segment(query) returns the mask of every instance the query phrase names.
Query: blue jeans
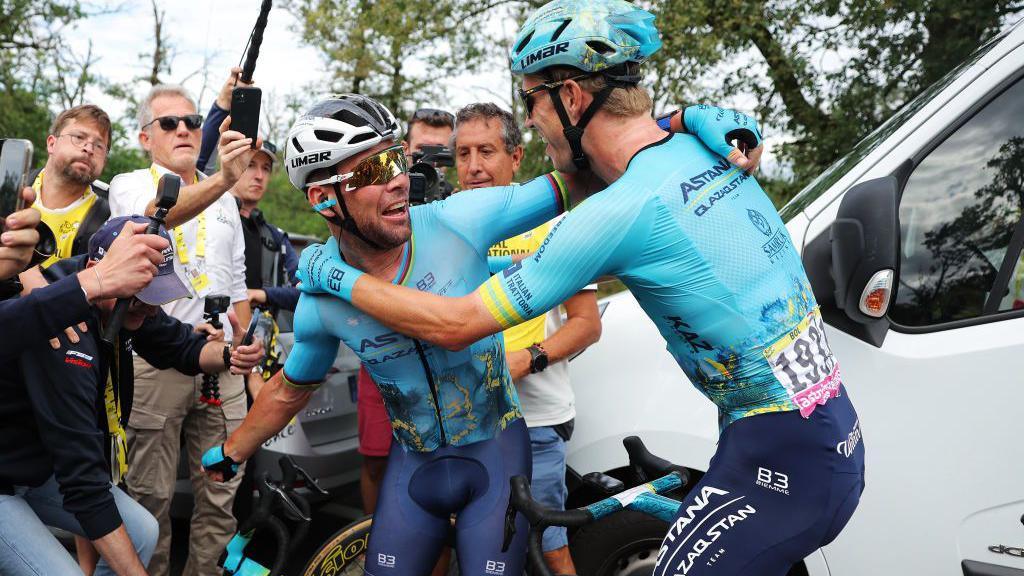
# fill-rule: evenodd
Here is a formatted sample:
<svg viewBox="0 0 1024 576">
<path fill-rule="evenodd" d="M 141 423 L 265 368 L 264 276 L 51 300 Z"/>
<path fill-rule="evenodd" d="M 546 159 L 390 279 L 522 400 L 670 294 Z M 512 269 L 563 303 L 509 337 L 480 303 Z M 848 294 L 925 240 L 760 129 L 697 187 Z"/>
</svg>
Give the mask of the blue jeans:
<svg viewBox="0 0 1024 576">
<path fill-rule="evenodd" d="M 7 576 L 61 576 L 81 573 L 77 563 L 46 527 L 53 526 L 81 536 L 86 536 L 75 517 L 63 508 L 63 498 L 59 491 L 55 478 L 51 477 L 47 482 L 35 488 L 15 487 L 15 495 L 0 495 L 0 574 Z M 147 565 L 155 547 L 158 534 L 158 524 L 151 514 L 117 487 L 111 485 L 111 491 L 131 541 L 143 565 Z M 94 576 L 114 575 L 105 559 L 100 558 Z"/>
<path fill-rule="evenodd" d="M 563 510 L 567 496 L 567 488 L 565 484 L 566 463 L 565 456 L 565 443 L 551 426 L 529 427 L 533 462 L 533 469 L 531 483 L 531 492 L 534 499 L 548 507 Z M 567 530 L 563 527 L 550 527 L 545 530 L 542 540 L 542 550 L 547 552 L 567 546 Z"/>
</svg>

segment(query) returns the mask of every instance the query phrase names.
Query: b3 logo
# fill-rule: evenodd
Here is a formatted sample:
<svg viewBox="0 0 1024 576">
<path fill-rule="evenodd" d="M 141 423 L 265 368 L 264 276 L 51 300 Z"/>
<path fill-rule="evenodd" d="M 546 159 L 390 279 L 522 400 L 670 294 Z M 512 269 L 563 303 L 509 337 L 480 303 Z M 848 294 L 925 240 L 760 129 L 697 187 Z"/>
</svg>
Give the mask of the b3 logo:
<svg viewBox="0 0 1024 576">
<path fill-rule="evenodd" d="M 328 278 L 328 285 L 331 290 L 336 292 L 341 290 L 341 281 L 345 275 L 344 271 L 336 268 L 330 270 Z"/>
<path fill-rule="evenodd" d="M 505 563 L 496 561 L 488 560 L 486 563 L 486 573 L 491 575 L 500 576 L 504 574 L 505 570 Z"/>
<path fill-rule="evenodd" d="M 756 485 L 787 495 L 789 495 L 789 490 L 788 475 L 770 470 L 762 467 L 758 467 Z"/>
<path fill-rule="evenodd" d="M 392 555 L 382 554 L 378 554 L 378 565 L 382 567 L 393 568 L 396 566 L 396 557 Z"/>
</svg>

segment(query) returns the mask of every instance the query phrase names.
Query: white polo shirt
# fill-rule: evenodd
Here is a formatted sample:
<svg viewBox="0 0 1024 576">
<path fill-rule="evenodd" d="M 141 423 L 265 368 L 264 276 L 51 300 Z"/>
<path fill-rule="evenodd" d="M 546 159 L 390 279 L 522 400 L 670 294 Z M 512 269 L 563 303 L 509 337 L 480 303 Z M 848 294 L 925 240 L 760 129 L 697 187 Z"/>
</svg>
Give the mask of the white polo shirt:
<svg viewBox="0 0 1024 576">
<path fill-rule="evenodd" d="M 205 216 L 205 254 L 201 258 L 197 253 L 200 217 L 196 217 L 180 226 L 181 238 L 187 252 L 187 264 L 182 263 L 178 246 L 174 245 L 175 253 L 174 264 L 176 272 L 193 291 L 193 299 L 181 299 L 163 306 L 165 313 L 182 321 L 195 325 L 203 321 L 204 297 L 211 295 L 228 295 L 232 303 L 246 300 L 244 241 L 242 227 L 236 201 L 232 195 L 226 192 L 202 212 Z M 155 163 L 152 167 L 118 175 L 110 183 L 109 200 L 112 217 L 144 213 L 147 205 L 156 197 L 155 171 L 158 177 L 171 172 Z M 226 339 L 230 342 L 233 332 L 227 318 L 222 316 Z M 197 290 L 190 278 L 202 277 L 206 276 L 206 285 Z M 173 238 L 177 238 L 176 230 L 172 229 L 168 231 Z M 199 179 L 206 179 L 204 174 L 197 172 Z"/>
</svg>

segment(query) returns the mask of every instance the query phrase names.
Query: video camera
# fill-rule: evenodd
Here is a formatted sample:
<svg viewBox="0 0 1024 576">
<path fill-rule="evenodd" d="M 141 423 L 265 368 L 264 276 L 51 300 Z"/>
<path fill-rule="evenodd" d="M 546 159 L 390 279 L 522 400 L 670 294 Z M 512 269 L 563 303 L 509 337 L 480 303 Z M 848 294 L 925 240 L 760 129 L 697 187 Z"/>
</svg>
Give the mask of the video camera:
<svg viewBox="0 0 1024 576">
<path fill-rule="evenodd" d="M 210 295 L 204 299 L 204 313 L 203 317 L 213 328 L 220 330 L 223 326 L 220 320 L 220 315 L 227 312 L 231 304 L 229 295 Z M 219 406 L 223 403 L 220 398 L 219 383 L 219 374 L 203 374 L 201 389 L 200 401 L 213 406 Z"/>
<path fill-rule="evenodd" d="M 454 166 L 454 158 L 450 149 L 445 146 L 437 145 L 424 145 L 419 151 L 412 153 L 413 165 L 409 168 L 410 188 L 409 200 L 411 205 L 427 204 L 436 200 L 442 200 L 451 195 L 454 190 L 445 178 L 440 168 Z"/>
</svg>

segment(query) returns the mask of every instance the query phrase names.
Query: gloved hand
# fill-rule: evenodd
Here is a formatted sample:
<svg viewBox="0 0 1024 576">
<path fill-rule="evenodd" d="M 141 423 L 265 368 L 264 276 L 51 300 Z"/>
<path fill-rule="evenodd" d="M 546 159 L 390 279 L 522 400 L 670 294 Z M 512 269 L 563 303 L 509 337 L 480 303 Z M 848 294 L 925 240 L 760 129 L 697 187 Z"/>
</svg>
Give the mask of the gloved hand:
<svg viewBox="0 0 1024 576">
<path fill-rule="evenodd" d="M 341 257 L 336 242 L 332 240 L 325 244 L 313 244 L 304 249 L 301 255 L 296 275 L 300 281 L 299 290 L 308 293 L 329 293 L 338 296 L 347 301 L 351 301 L 353 287 L 356 281 L 363 273 L 347 264 Z"/>
<path fill-rule="evenodd" d="M 210 449 L 203 454 L 201 461 L 202 466 L 205 473 L 215 480 L 225 482 L 230 480 L 235 477 L 239 469 L 241 463 L 235 461 L 231 458 L 225 455 L 223 449 L 223 443 Z"/>
<path fill-rule="evenodd" d="M 659 125 L 668 131 L 681 130 L 695 135 L 711 150 L 748 172 L 753 172 L 758 166 L 763 149 L 763 140 L 756 121 L 749 116 L 735 110 L 701 104 L 688 107 L 683 111 L 680 125 L 676 116 L 659 119 Z M 745 145 L 746 150 L 742 151 L 731 144 L 734 139 Z"/>
</svg>

